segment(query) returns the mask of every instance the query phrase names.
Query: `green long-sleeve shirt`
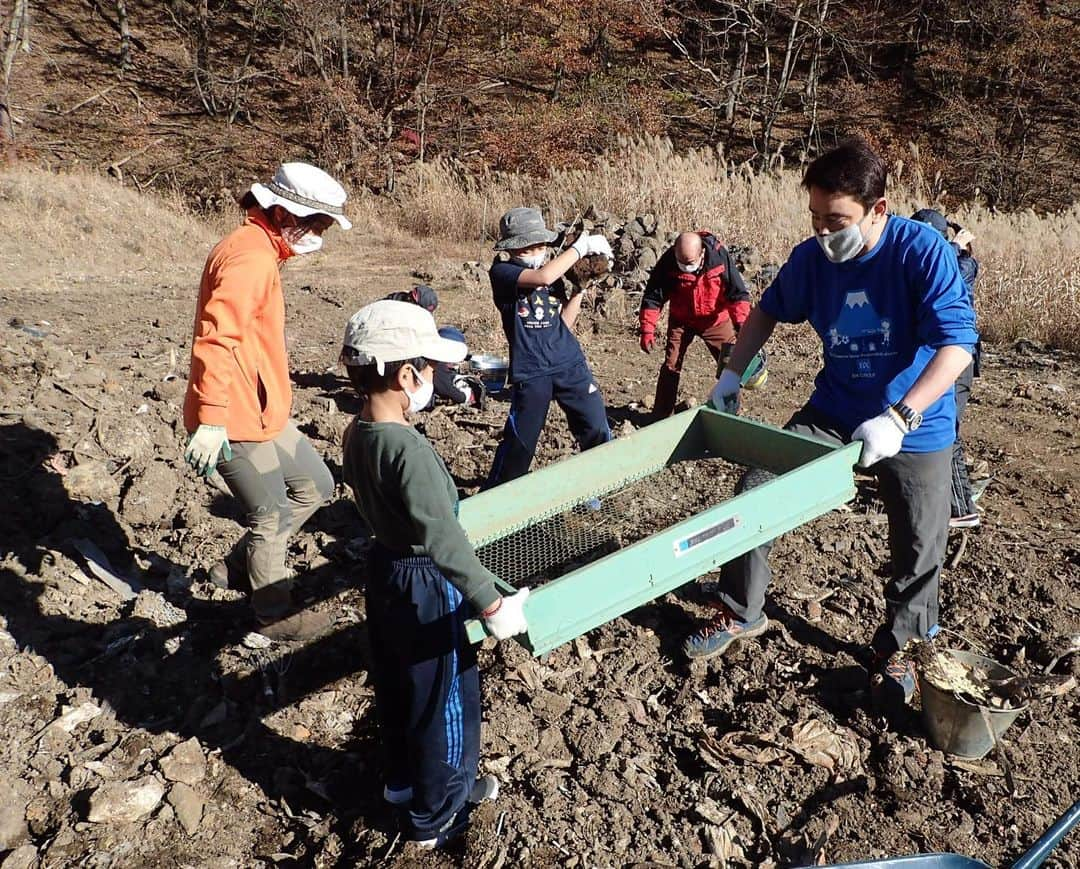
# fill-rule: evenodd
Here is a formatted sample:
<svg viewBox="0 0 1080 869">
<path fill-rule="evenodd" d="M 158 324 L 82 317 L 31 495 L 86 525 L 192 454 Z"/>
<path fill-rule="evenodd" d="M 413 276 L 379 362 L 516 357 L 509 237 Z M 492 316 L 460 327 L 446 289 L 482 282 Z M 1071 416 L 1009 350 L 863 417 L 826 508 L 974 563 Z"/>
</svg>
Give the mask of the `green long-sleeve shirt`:
<svg viewBox="0 0 1080 869">
<path fill-rule="evenodd" d="M 499 597 L 492 574 L 481 563 L 456 517 L 458 498 L 456 487 L 445 465 L 428 440 L 412 427 L 396 423 L 373 423 L 355 418 L 344 433 L 343 472 L 345 481 L 352 490 L 360 512 L 371 527 L 377 541 L 393 551 L 428 557 L 478 612 L 488 609 Z"/>
</svg>

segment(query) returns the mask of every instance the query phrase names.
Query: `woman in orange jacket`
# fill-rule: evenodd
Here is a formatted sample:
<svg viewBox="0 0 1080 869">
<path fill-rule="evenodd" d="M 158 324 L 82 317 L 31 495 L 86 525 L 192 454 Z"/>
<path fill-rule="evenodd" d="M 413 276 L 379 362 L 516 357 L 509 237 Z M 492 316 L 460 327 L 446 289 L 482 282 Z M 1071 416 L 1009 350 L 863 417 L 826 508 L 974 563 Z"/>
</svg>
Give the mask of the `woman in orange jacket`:
<svg viewBox="0 0 1080 869">
<path fill-rule="evenodd" d="M 323 233 L 336 221 L 344 230 L 352 227 L 342 211 L 347 196 L 341 185 L 322 170 L 304 163 L 285 163 L 268 184 L 255 184 L 240 203 L 248 212 L 243 223 L 213 248 L 204 267 L 196 311 L 184 420 L 189 436 L 185 457 L 194 470 L 208 477 L 216 469 L 245 509 L 248 531 L 222 563 L 211 569 L 211 579 L 222 586 L 246 574 L 259 631 L 272 639 L 311 639 L 330 626 L 330 619 L 308 611 L 284 617 L 290 607 L 289 573 L 284 565 L 289 537 L 333 494 L 334 482 L 323 460 L 290 420 L 291 390 L 284 334 L 285 305 L 279 266 L 292 256 L 314 252 L 321 247 Z"/>
</svg>

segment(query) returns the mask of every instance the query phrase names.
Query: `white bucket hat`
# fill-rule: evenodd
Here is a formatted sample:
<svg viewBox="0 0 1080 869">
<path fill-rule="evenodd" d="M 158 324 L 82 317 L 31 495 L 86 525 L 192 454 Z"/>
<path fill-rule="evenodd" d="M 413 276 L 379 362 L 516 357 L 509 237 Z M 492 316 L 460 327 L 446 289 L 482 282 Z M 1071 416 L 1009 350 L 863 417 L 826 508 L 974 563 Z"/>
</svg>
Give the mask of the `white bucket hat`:
<svg viewBox="0 0 1080 869">
<path fill-rule="evenodd" d="M 278 204 L 294 215 L 301 218 L 316 214 L 325 214 L 333 218 L 344 231 L 350 229 L 352 224 L 345 216 L 343 207 L 347 197 L 345 190 L 335 179 L 321 169 L 303 162 L 291 162 L 280 165 L 271 182 L 266 184 L 256 183 L 249 190 L 262 208 L 267 209 Z"/>
<path fill-rule="evenodd" d="M 384 373 L 386 363 L 421 357 L 431 361 L 454 363 L 462 361 L 468 352 L 465 343 L 443 338 L 439 335 L 435 321 L 430 313 L 414 303 L 381 299 L 362 308 L 349 319 L 345 330 L 341 359 L 346 366 L 359 366 L 375 364 L 380 375 Z"/>
</svg>

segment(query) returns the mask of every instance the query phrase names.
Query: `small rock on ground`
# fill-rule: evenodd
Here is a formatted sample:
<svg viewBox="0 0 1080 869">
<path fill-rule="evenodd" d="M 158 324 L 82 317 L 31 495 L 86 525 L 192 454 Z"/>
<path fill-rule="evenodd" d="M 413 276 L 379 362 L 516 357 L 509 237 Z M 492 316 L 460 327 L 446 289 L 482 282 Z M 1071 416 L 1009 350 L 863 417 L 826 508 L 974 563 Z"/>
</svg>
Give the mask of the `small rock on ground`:
<svg viewBox="0 0 1080 869">
<path fill-rule="evenodd" d="M 140 779 L 132 781 L 107 783 L 96 790 L 90 797 L 89 805 L 88 820 L 94 823 L 118 822 L 122 823 L 133 822 L 150 813 L 160 802 L 164 795 L 164 787 L 154 776 L 146 776 Z"/>
<path fill-rule="evenodd" d="M 37 850 L 33 845 L 23 845 L 10 852 L 0 865 L 0 869 L 33 869 L 38 865 Z"/>
<path fill-rule="evenodd" d="M 204 805 L 204 800 L 189 786 L 183 783 L 176 783 L 171 789 L 168 796 L 168 802 L 172 806 L 178 821 L 188 835 L 194 835 L 198 829 L 201 822 Z"/>
<path fill-rule="evenodd" d="M 0 851 L 13 849 L 27 838 L 27 827 L 25 821 L 25 800 L 21 799 L 16 790 L 7 783 L 0 781 Z"/>
<path fill-rule="evenodd" d="M 179 782 L 189 785 L 197 785 L 206 775 L 206 760 L 197 738 L 193 737 L 188 740 L 175 746 L 170 753 L 160 760 L 160 767 L 166 779 L 173 782 Z"/>
</svg>

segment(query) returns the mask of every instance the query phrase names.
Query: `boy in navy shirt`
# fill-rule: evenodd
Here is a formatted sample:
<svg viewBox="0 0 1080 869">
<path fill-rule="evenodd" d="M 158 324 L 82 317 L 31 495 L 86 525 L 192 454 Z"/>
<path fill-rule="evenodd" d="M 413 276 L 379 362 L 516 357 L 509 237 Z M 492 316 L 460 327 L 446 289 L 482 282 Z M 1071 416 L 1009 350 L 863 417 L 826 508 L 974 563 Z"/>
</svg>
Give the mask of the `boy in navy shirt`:
<svg viewBox="0 0 1080 869">
<path fill-rule="evenodd" d="M 499 311 L 510 351 L 511 408 L 485 489 L 528 473 L 552 399 L 563 409 L 575 440 L 583 450 L 611 440 L 603 399 L 572 329 L 581 307 L 582 294 L 571 291 L 562 276 L 581 258 L 594 253 L 612 258 L 611 247 L 603 236 L 582 233 L 572 246 L 552 257 L 550 247 L 559 236 L 546 228 L 540 210 L 522 207 L 509 210 L 500 220 L 500 238 L 494 249 L 509 252 L 509 259 L 496 258 L 489 271 L 494 302 Z"/>
<path fill-rule="evenodd" d="M 787 423 L 788 430 L 834 442 L 863 441 L 859 465 L 874 472 L 889 521 L 891 577 L 886 587 L 886 620 L 871 642 L 872 684 L 892 699 L 909 701 L 915 689 L 913 665 L 898 653 L 910 639 L 924 637 L 938 620 L 939 580 L 948 532 L 951 454 L 955 431 L 954 381 L 968 364 L 977 338 L 973 307 L 951 248 L 931 227 L 888 213 L 885 195 L 886 166 L 864 143 L 853 140 L 821 156 L 810 165 L 804 177 L 814 235 L 797 246 L 744 325 L 727 367 L 722 373 L 710 399 L 715 407 L 729 406 L 739 389 L 739 376 L 779 323 L 810 323 L 823 341 L 823 364 L 808 402 Z M 720 655 L 733 641 L 761 634 L 768 624 L 763 609 L 769 579 L 769 543 L 723 566 L 716 619 L 686 640 L 684 648 L 691 659 Z M 751 471 L 740 484 L 740 491 L 765 481 L 761 471 Z"/>
</svg>

